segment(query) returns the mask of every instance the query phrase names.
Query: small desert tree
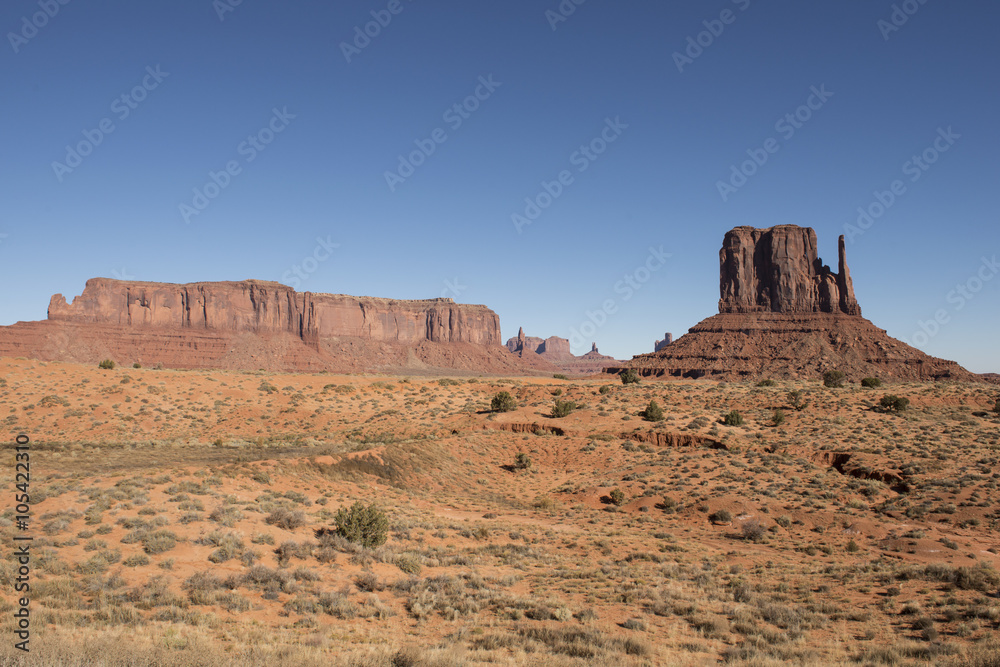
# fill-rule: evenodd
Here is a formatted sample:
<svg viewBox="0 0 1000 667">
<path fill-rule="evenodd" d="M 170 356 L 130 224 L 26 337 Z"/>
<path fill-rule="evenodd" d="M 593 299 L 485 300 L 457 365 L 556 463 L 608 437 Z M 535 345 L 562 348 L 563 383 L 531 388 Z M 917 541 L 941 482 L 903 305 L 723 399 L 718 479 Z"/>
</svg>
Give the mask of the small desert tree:
<svg viewBox="0 0 1000 667">
<path fill-rule="evenodd" d="M 664 416 L 662 408 L 655 402 L 657 401 L 651 399 L 649 403 L 643 411 L 642 410 L 641 416 L 647 421 L 655 422 L 664 420 Z"/>
<path fill-rule="evenodd" d="M 624 385 L 639 383 L 639 373 L 633 368 L 627 368 L 620 371 L 619 375 L 621 380 Z"/>
<path fill-rule="evenodd" d="M 336 532 L 347 540 L 371 549 L 380 546 L 386 542 L 388 535 L 388 517 L 373 503 L 365 506 L 361 501 L 357 501 L 349 509 L 341 508 L 334 517 Z"/>
<path fill-rule="evenodd" d="M 565 417 L 579 406 L 573 401 L 555 399 L 552 410 L 552 417 L 559 418 Z"/>
<path fill-rule="evenodd" d="M 110 359 L 104 359 L 99 364 L 99 368 L 106 369 L 110 370 L 115 368 L 115 362 Z"/>
<path fill-rule="evenodd" d="M 909 404 L 909 399 L 905 397 L 901 397 L 894 395 L 886 395 L 881 398 L 878 407 L 880 412 L 893 413 L 897 413 L 907 411 Z"/>
<path fill-rule="evenodd" d="M 525 470 L 531 468 L 532 464 L 530 457 L 526 453 L 522 452 L 516 455 L 514 465 L 513 467 L 516 469 Z"/>
<path fill-rule="evenodd" d="M 508 391 L 500 391 L 492 398 L 491 405 L 492 412 L 508 412 L 517 408 L 517 404 L 513 396 Z"/>
<path fill-rule="evenodd" d="M 610 491 L 609 496 L 612 503 L 617 506 L 622 506 L 625 502 L 625 495 L 623 491 L 619 488 L 615 488 Z"/>
<path fill-rule="evenodd" d="M 880 379 L 875 377 L 866 377 L 861 380 L 861 386 L 865 388 L 876 388 L 882 386 L 882 383 Z"/>
<path fill-rule="evenodd" d="M 739 426 L 743 425 L 744 421 L 743 417 L 740 412 L 733 410 L 725 415 L 723 418 L 723 424 L 730 426 Z"/>
<path fill-rule="evenodd" d="M 995 403 L 993 410 L 995 414 L 1000 414 L 1000 398 L 998 398 Z"/>
<path fill-rule="evenodd" d="M 846 375 L 842 371 L 836 370 L 829 370 L 824 373 L 823 378 L 824 386 L 831 388 L 843 387 Z"/>
<path fill-rule="evenodd" d="M 785 420 L 786 416 L 783 410 L 777 408 L 773 410 L 772 418 L 772 422 L 775 427 L 780 426 Z"/>
</svg>

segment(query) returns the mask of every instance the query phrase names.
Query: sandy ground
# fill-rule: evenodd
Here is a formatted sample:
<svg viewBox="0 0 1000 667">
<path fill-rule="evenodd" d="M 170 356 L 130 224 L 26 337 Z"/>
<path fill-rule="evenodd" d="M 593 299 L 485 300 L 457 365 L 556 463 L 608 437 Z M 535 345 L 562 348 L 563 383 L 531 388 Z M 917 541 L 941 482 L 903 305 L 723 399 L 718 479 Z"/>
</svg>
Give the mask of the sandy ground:
<svg viewBox="0 0 1000 667">
<path fill-rule="evenodd" d="M 993 386 L 917 383 L 866 389 L 797 382 L 768 387 L 695 381 L 649 382 L 628 386 L 609 380 L 426 378 L 118 369 L 0 359 L 0 411 L 8 433 L 3 480 L 13 493 L 15 434 L 31 437 L 32 612 L 37 647 L 131 645 L 170 664 L 201 655 L 208 664 L 308 664 L 336 659 L 349 664 L 529 664 L 764 664 L 769 661 L 805 664 L 970 664 L 1000 628 L 998 506 L 1000 435 Z M 357 502 L 376 504 L 389 518 L 388 540 L 368 550 L 333 536 L 336 512 Z M 5 556 L 0 595 L 6 622 L 15 606 L 12 501 L 1 519 Z M 893 415 L 871 409 L 887 393 L 909 398 L 909 410 Z M 510 392 L 519 406 L 509 413 L 490 412 L 493 395 Z M 790 390 L 803 390 L 810 405 L 798 412 L 787 398 Z M 654 399 L 665 419 L 648 422 L 639 414 Z M 551 416 L 556 400 L 579 404 L 563 418 Z M 744 424 L 727 427 L 721 418 L 735 409 Z"/>
</svg>

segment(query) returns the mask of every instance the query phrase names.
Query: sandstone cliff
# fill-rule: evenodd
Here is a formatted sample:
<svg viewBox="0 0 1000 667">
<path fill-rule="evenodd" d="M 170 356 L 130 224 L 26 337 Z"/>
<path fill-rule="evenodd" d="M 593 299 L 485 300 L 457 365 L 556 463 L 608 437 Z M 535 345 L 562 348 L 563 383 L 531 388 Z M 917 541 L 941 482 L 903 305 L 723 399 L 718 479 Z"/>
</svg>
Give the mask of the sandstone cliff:
<svg viewBox="0 0 1000 667">
<path fill-rule="evenodd" d="M 304 292 L 300 293 L 280 283 L 250 280 L 238 282 L 213 282 L 182 284 L 131 282 L 97 278 L 88 281 L 82 294 L 69 305 L 60 293 L 52 297 L 48 312 L 48 320 L 123 326 L 131 328 L 154 327 L 171 329 L 188 328 L 236 332 L 271 333 L 290 333 L 310 342 L 322 337 L 351 336 L 373 340 L 412 343 L 426 341 L 498 346 L 500 339 L 499 317 L 485 306 L 456 304 L 450 299 L 409 301 Z"/>
<path fill-rule="evenodd" d="M 940 379 L 975 381 L 979 378 L 954 362 L 933 358 L 893 338 L 861 316 L 846 259 L 844 237 L 839 238 L 838 271 L 834 274 L 818 257 L 815 231 L 810 228 L 786 225 L 765 229 L 738 227 L 726 233 L 720 253 L 720 289 L 719 314 L 700 322 L 682 337 L 650 354 L 637 355 L 631 360 L 605 369 L 612 373 L 628 366 L 647 376 L 732 379 L 749 378 L 819 378 L 825 370 L 839 369 L 854 381 L 867 376 L 901 380 Z"/>
<path fill-rule="evenodd" d="M 813 229 L 787 225 L 764 229 L 738 227 L 726 233 L 720 253 L 720 313 L 779 312 L 790 313 L 837 312 L 860 316 L 861 310 L 855 298 L 846 258 L 844 236 L 839 238 L 839 266 L 836 275 L 818 258 L 816 233 Z"/>
<path fill-rule="evenodd" d="M 61 294 L 51 297 L 48 321 L 20 323 L 0 329 L 0 355 L 92 363 L 108 357 L 123 363 L 160 364 L 175 368 L 210 368 L 356 372 L 386 370 L 414 372 L 456 369 L 474 372 L 513 374 L 549 371 L 547 365 L 511 355 L 500 344 L 499 317 L 486 306 L 457 304 L 450 299 L 400 300 L 302 292 L 268 281 L 213 282 L 178 284 L 121 281 L 97 278 L 88 281 L 82 294 L 69 303 Z"/>
</svg>

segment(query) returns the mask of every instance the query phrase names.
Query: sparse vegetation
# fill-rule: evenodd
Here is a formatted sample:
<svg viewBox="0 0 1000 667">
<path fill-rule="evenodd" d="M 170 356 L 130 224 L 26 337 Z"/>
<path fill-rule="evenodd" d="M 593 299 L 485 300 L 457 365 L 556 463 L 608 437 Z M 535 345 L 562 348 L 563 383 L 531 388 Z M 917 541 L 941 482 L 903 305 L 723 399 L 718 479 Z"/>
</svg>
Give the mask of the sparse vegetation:
<svg viewBox="0 0 1000 667">
<path fill-rule="evenodd" d="M 350 542 L 369 548 L 379 547 L 386 542 L 388 535 L 388 519 L 385 513 L 377 507 L 374 503 L 366 505 L 360 501 L 356 501 L 349 509 L 340 508 L 334 519 L 337 534 Z"/>
<path fill-rule="evenodd" d="M 551 416 L 555 418 L 561 418 L 566 416 L 578 408 L 578 404 L 572 401 L 556 399 L 553 404 Z"/>
<path fill-rule="evenodd" d="M 877 388 L 882 386 L 882 383 L 880 379 L 876 377 L 867 377 L 862 379 L 860 383 L 862 387 L 867 388 Z"/>
<path fill-rule="evenodd" d="M 836 388 L 843 387 L 845 382 L 846 376 L 842 371 L 833 369 L 826 371 L 823 375 L 823 383 L 825 387 L 832 388 Z"/>
<path fill-rule="evenodd" d="M 878 411 L 888 413 L 899 413 L 907 410 L 909 406 L 909 398 L 893 395 L 885 395 L 879 400 Z"/>
<path fill-rule="evenodd" d="M 304 512 L 300 510 L 291 510 L 284 508 L 278 508 L 269 514 L 266 519 L 267 523 L 286 530 L 293 530 L 306 524 L 306 517 Z"/>
<path fill-rule="evenodd" d="M 619 371 L 619 376 L 623 385 L 638 384 L 640 380 L 640 376 L 636 370 L 632 368 L 626 368 Z"/>
<path fill-rule="evenodd" d="M 793 390 L 787 393 L 787 399 L 792 408 L 797 411 L 802 411 L 809 405 L 809 401 L 805 399 L 805 393 L 801 390 Z"/>
<path fill-rule="evenodd" d="M 651 399 L 644 410 L 641 413 L 642 418 L 647 421 L 654 422 L 662 421 L 664 418 L 664 414 L 662 408 L 657 404 L 655 400 Z"/>
<path fill-rule="evenodd" d="M 733 410 L 723 416 L 722 421 L 726 426 L 742 426 L 744 423 L 744 419 L 742 415 L 739 411 Z"/>
<path fill-rule="evenodd" d="M 51 646 L 90 665 L 105 653 L 70 653 L 106 635 L 102 650 L 149 642 L 133 663 L 154 664 L 432 664 L 537 662 L 565 667 L 578 664 L 896 664 L 985 665 L 999 618 L 996 528 L 1000 461 L 994 386 L 900 381 L 892 390 L 914 404 L 897 418 L 885 418 L 877 393 L 821 390 L 817 381 L 781 379 L 777 393 L 747 382 L 654 381 L 619 391 L 597 379 L 465 378 L 454 380 L 354 376 L 332 383 L 330 375 L 220 372 L 102 373 L 98 369 L 4 359 L 0 412 L 14 416 L 15 430 L 55 434 L 31 473 L 35 524 L 32 600 L 45 631 L 38 658 Z M 555 388 L 562 399 L 593 402 L 593 408 L 562 422 L 547 420 Z M 518 418 L 494 419 L 483 408 L 502 390 L 518 398 Z M 0 563 L 0 603 L 12 612 L 14 562 Z M 791 388 L 813 400 L 807 412 L 792 412 L 784 397 Z M 671 408 L 654 427 L 635 418 L 665 400 Z M 380 512 L 384 521 L 350 520 L 353 508 Z M 745 418 L 736 429 L 717 422 L 726 409 Z M 387 648 L 364 641 L 340 643 L 338 637 L 377 637 Z M 263 377 L 281 391 L 257 391 Z M 10 512 L 0 528 L 15 530 Z"/>
<path fill-rule="evenodd" d="M 514 410 L 518 407 L 516 401 L 512 395 L 507 391 L 501 391 L 494 395 L 491 401 L 491 410 L 494 412 L 509 412 Z"/>
<path fill-rule="evenodd" d="M 729 524 L 732 520 L 732 515 L 728 510 L 720 509 L 708 515 L 709 520 L 713 523 L 718 524 Z"/>
</svg>

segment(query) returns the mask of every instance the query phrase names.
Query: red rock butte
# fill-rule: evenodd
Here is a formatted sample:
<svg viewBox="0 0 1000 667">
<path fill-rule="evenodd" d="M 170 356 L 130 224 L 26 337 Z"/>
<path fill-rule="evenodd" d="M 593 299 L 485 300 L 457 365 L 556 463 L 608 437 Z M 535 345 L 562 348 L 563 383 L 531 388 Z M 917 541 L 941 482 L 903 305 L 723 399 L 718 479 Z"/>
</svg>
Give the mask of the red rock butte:
<svg viewBox="0 0 1000 667">
<path fill-rule="evenodd" d="M 741 226 L 726 233 L 720 253 L 720 289 L 719 314 L 702 321 L 683 336 L 653 353 L 638 355 L 618 365 L 606 368 L 605 372 L 616 373 L 625 368 L 634 368 L 643 376 L 732 379 L 761 378 L 791 378 L 814 379 L 827 370 L 839 370 L 855 381 L 867 376 L 901 380 L 947 379 L 966 381 L 982 380 L 954 362 L 934 358 L 893 338 L 862 317 L 847 264 L 844 237 L 839 238 L 838 269 L 835 274 L 818 256 L 815 230 L 790 224 L 763 229 Z"/>
<path fill-rule="evenodd" d="M 533 364 L 541 360 L 551 365 L 554 369 L 566 374 L 583 375 L 599 374 L 607 365 L 618 363 L 614 358 L 599 353 L 596 343 L 592 343 L 592 349 L 584 355 L 578 356 L 572 354 L 569 339 L 554 336 L 544 339 L 525 335 L 522 326 L 519 330 L 518 336 L 508 339 L 505 346 L 511 353 L 521 358 L 532 359 Z"/>
<path fill-rule="evenodd" d="M 499 317 L 486 306 L 457 304 L 450 299 L 403 300 L 301 292 L 279 283 L 255 280 L 180 284 L 125 281 L 96 278 L 87 281 L 84 292 L 70 303 L 59 293 L 51 298 L 47 320 L 0 327 L 0 356 L 22 356 L 40 359 L 92 363 L 109 358 L 121 363 L 161 364 L 174 368 L 219 368 L 253 370 L 351 372 L 402 369 L 457 369 L 492 373 L 525 373 L 543 367 L 511 355 L 501 346 Z"/>
</svg>

